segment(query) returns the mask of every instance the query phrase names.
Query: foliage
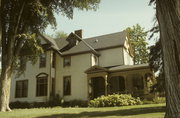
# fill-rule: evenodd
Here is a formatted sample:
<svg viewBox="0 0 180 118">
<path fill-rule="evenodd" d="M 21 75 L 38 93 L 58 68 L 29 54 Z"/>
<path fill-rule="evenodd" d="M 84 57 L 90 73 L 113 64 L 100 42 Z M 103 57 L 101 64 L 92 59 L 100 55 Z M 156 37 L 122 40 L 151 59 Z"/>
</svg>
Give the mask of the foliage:
<svg viewBox="0 0 180 118">
<path fill-rule="evenodd" d="M 68 34 L 63 31 L 58 31 L 56 32 L 54 33 L 56 34 L 50 35 L 54 38 L 67 38 L 68 36 Z"/>
<path fill-rule="evenodd" d="M 142 102 L 139 98 L 135 98 L 128 94 L 112 94 L 114 95 L 103 96 L 96 98 L 95 99 L 90 101 L 89 103 L 89 107 L 108 107 L 123 106 L 134 105 L 138 105 L 142 104 Z"/>
<path fill-rule="evenodd" d="M 62 102 L 62 100 L 58 94 L 56 96 L 52 97 L 51 98 L 49 101 L 45 102 L 30 102 L 32 103 L 28 102 L 22 102 L 18 101 L 12 102 L 10 103 L 10 107 L 14 109 L 15 108 L 35 108 L 50 107 L 61 106 L 62 104 L 61 100 Z"/>
<path fill-rule="evenodd" d="M 37 37 L 34 33 L 38 35 L 39 33 L 43 33 L 47 26 L 50 25 L 54 28 L 56 27 L 56 23 L 55 14 L 61 13 L 69 18 L 73 18 L 73 10 L 76 8 L 80 10 L 96 10 L 101 0 L 1 0 L 0 5 L 0 35 L 2 52 L 1 65 L 2 70 L 1 75 L 0 81 L 1 85 L 0 90 L 0 111 L 10 111 L 9 105 L 10 88 L 11 84 L 10 81 L 12 74 L 15 69 L 21 70 L 20 75 L 23 69 L 24 71 L 26 62 L 30 60 L 33 64 L 37 59 L 38 53 L 42 51 L 38 43 Z M 26 51 L 30 51 L 32 53 L 26 53 Z"/>
<path fill-rule="evenodd" d="M 31 61 L 32 64 L 35 64 L 40 54 L 44 52 L 43 48 L 42 48 L 40 43 L 40 39 L 36 38 L 36 34 L 30 34 L 32 35 L 26 34 L 21 34 L 20 36 L 20 34 L 16 37 L 20 39 L 18 40 L 26 40 L 25 44 L 23 46 L 19 55 L 19 58 L 16 58 L 14 61 L 13 66 L 13 70 L 16 70 L 17 74 L 16 72 L 16 77 L 18 77 L 25 71 L 26 67 L 26 63 L 27 61 Z"/>
<path fill-rule="evenodd" d="M 35 45 L 37 38 L 33 33 L 41 33 L 44 31 L 48 24 L 52 25 L 54 28 L 56 25 L 56 20 L 54 14 L 57 13 L 61 13 L 65 15 L 69 18 L 73 18 L 73 9 L 76 8 L 82 10 L 86 9 L 87 10 L 91 9 L 96 10 L 100 0 L 88 0 L 84 1 L 74 0 L 60 0 L 62 1 L 56 0 L 42 0 L 44 1 L 30 0 L 26 1 L 22 0 L 10 1 L 12 0 L 2 0 L 2 8 L 1 6 L 2 14 L 2 20 L 1 22 L 3 31 L 2 32 L 2 40 L 12 40 L 14 40 L 9 38 L 12 36 L 11 38 L 16 37 L 14 43 L 13 41 L 14 45 L 13 50 L 21 50 L 20 52 L 15 51 L 13 55 L 15 55 L 13 59 L 14 61 L 13 66 L 18 65 L 20 64 L 14 64 L 15 63 L 31 59 L 34 61 L 34 58 L 29 58 L 31 56 L 29 55 L 28 54 L 28 58 L 24 58 L 22 60 L 22 57 L 20 53 L 24 51 L 24 48 L 29 49 L 33 49 L 33 52 L 31 55 L 33 56 L 37 53 L 33 53 L 36 52 L 34 46 L 38 49 L 40 48 Z M 60 36 L 59 35 L 63 36 L 67 35 L 64 33 L 57 33 L 56 36 Z M 8 47 L 9 44 L 5 44 L 7 45 L 2 45 L 2 47 L 4 51 L 4 46 Z M 27 37 L 32 36 L 32 38 Z M 35 40 L 33 41 L 29 39 L 31 39 Z M 18 46 L 21 45 L 20 47 Z"/>
<path fill-rule="evenodd" d="M 153 102 L 157 104 L 166 103 L 166 98 L 164 97 L 155 97 L 153 100 Z"/>
<path fill-rule="evenodd" d="M 88 106 L 88 102 L 87 101 L 79 100 L 73 100 L 71 101 L 65 102 L 61 105 L 64 107 L 87 107 Z"/>
<path fill-rule="evenodd" d="M 164 92 L 165 90 L 164 70 L 162 69 L 164 69 L 163 58 L 162 48 L 161 44 L 160 39 L 156 34 L 159 34 L 159 26 L 157 22 L 157 20 L 155 17 L 154 27 L 149 31 L 151 34 L 149 38 L 149 40 L 154 40 L 152 39 L 156 40 L 156 43 L 154 45 L 150 46 L 150 55 L 149 53 L 150 57 L 149 62 L 150 68 L 152 68 L 156 73 L 157 71 L 158 75 L 156 78 L 157 82 L 153 87 L 153 92 Z"/>
<path fill-rule="evenodd" d="M 54 95 L 56 96 L 51 96 L 49 102 L 48 101 L 49 105 L 49 106 L 53 107 L 54 106 L 60 106 L 64 103 L 62 103 L 63 101 L 59 94 Z"/>
<path fill-rule="evenodd" d="M 12 102 L 10 103 L 10 107 L 14 109 L 21 108 L 36 108 L 49 107 L 49 103 L 47 102 L 34 102 L 32 103 L 26 102 L 14 101 L 16 102 Z"/>
<path fill-rule="evenodd" d="M 130 44 L 132 47 L 134 51 L 134 62 L 135 64 L 139 64 L 148 63 L 149 58 L 148 54 L 148 50 L 147 46 L 148 44 L 146 40 L 147 34 L 148 33 L 144 31 L 144 27 L 143 29 L 139 24 L 137 24 L 131 28 L 129 28 L 131 27 L 127 28 L 129 39 Z"/>
</svg>

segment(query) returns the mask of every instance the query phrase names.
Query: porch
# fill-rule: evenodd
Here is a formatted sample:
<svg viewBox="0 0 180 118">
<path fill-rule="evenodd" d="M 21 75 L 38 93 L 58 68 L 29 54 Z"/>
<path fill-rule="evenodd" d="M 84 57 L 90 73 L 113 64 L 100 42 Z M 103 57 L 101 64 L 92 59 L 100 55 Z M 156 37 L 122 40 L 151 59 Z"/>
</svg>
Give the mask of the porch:
<svg viewBox="0 0 180 118">
<path fill-rule="evenodd" d="M 140 97 L 146 95 L 150 92 L 150 86 L 152 86 L 155 81 L 154 81 L 153 77 L 153 73 L 149 68 L 148 66 L 139 66 L 133 65 L 131 66 L 123 66 L 119 67 L 105 68 L 98 66 L 94 66 L 86 70 L 88 82 L 88 95 L 89 99 L 93 99 L 99 97 L 103 95 L 113 94 L 115 93 L 122 94 L 124 93 L 129 94 L 133 94 L 131 95 Z"/>
</svg>

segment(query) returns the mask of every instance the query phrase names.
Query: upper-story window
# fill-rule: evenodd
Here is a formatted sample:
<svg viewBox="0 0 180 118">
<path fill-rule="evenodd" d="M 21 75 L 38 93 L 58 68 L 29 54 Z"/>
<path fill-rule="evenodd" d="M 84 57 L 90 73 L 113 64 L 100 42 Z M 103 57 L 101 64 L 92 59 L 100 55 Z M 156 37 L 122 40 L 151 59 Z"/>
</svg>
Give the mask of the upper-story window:
<svg viewBox="0 0 180 118">
<path fill-rule="evenodd" d="M 98 65 L 98 57 L 96 55 L 92 54 L 91 59 L 92 63 L 91 61 L 92 65 L 92 66 L 97 65 Z"/>
<path fill-rule="evenodd" d="M 44 53 L 40 55 L 40 59 L 39 66 L 40 68 L 45 67 L 46 67 L 46 53 Z"/>
<path fill-rule="evenodd" d="M 71 57 L 69 55 L 68 57 L 64 57 L 64 62 L 63 63 L 64 67 L 72 65 L 71 64 Z"/>
</svg>

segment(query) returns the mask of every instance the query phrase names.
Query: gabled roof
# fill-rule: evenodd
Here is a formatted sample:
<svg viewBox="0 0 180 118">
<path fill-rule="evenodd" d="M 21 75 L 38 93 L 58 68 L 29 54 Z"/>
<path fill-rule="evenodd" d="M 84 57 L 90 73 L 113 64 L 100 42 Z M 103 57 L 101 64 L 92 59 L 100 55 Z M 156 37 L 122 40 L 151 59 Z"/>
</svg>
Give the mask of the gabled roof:
<svg viewBox="0 0 180 118">
<path fill-rule="evenodd" d="M 98 50 L 111 47 L 118 46 L 123 46 L 125 42 L 127 34 L 126 31 L 121 31 L 123 32 L 120 32 L 109 34 L 104 35 L 90 38 L 85 39 L 86 42 L 91 45 L 94 49 Z"/>
<path fill-rule="evenodd" d="M 48 42 L 46 43 L 50 43 L 52 48 L 56 50 L 60 50 L 59 47 L 54 39 L 44 34 L 39 34 L 39 36 L 40 36 L 46 41 Z"/>
<path fill-rule="evenodd" d="M 90 38 L 82 39 L 76 35 L 77 34 L 72 33 L 67 37 L 69 38 L 64 38 L 54 39 L 46 35 L 38 34 L 42 37 L 49 43 L 50 43 L 52 48 L 59 51 L 61 53 L 61 55 L 71 55 L 75 54 L 91 52 L 97 55 L 99 55 L 100 54 L 96 51 L 109 48 L 113 48 L 117 47 L 124 46 L 125 41 L 127 36 L 127 32 L 125 31 L 121 31 L 123 32 L 120 32 L 98 36 Z M 79 42 L 78 44 L 71 47 L 70 49 L 63 52 L 60 51 L 62 49 L 69 44 L 70 38 L 74 38 L 73 39 L 78 41 Z"/>
<path fill-rule="evenodd" d="M 78 43 L 79 44 L 75 46 L 70 49 L 69 50 L 62 53 L 64 55 L 68 55 L 80 53 L 90 52 L 92 50 L 84 43 L 86 43 L 95 50 L 101 50 L 103 49 L 117 47 L 124 46 L 124 45 L 126 38 L 127 34 L 126 31 L 121 31 L 123 32 L 120 32 L 104 35 L 90 38 L 84 39 Z M 61 45 L 63 42 L 65 43 L 67 43 L 67 40 L 66 42 L 64 38 L 63 40 L 65 41 L 62 41 L 62 39 L 58 39 L 60 40 L 56 40 L 57 44 L 58 42 L 62 42 L 62 43 L 58 43 Z"/>
</svg>

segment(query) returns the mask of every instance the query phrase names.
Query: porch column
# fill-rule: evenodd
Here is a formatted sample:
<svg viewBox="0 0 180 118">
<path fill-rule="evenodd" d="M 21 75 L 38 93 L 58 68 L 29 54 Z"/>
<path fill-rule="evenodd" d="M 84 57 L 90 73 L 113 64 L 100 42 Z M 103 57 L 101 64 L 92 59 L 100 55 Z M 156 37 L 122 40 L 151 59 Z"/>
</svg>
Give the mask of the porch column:
<svg viewBox="0 0 180 118">
<path fill-rule="evenodd" d="M 108 93 L 108 76 L 106 75 L 104 76 L 105 82 L 105 95 L 109 94 Z"/>
<path fill-rule="evenodd" d="M 148 92 L 147 84 L 144 72 L 143 74 L 140 75 L 143 77 L 143 83 L 144 89 L 143 90 L 143 94 L 147 94 Z"/>
<path fill-rule="evenodd" d="M 128 88 L 127 90 L 128 86 L 128 81 L 127 83 L 128 79 L 127 81 L 127 75 L 125 74 L 122 76 L 124 79 L 125 90 L 124 91 L 126 95 L 128 92 Z"/>
</svg>

